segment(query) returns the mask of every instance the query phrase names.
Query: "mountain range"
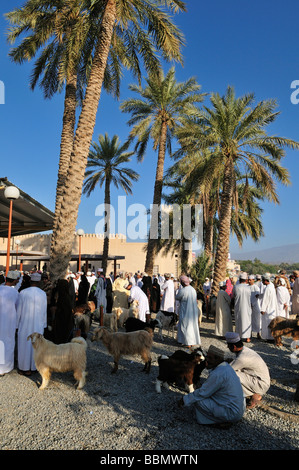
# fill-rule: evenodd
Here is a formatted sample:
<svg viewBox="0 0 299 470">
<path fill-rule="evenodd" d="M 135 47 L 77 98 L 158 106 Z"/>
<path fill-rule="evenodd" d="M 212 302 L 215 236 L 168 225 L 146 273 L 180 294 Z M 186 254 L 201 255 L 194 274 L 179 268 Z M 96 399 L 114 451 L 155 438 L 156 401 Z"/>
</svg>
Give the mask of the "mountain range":
<svg viewBox="0 0 299 470">
<path fill-rule="evenodd" d="M 257 250 L 241 253 L 235 253 L 231 252 L 230 259 L 237 260 L 253 260 L 256 258 L 264 263 L 275 264 L 286 263 L 293 264 L 299 262 L 299 243 L 295 244 L 274 247 L 269 249 Z"/>
</svg>

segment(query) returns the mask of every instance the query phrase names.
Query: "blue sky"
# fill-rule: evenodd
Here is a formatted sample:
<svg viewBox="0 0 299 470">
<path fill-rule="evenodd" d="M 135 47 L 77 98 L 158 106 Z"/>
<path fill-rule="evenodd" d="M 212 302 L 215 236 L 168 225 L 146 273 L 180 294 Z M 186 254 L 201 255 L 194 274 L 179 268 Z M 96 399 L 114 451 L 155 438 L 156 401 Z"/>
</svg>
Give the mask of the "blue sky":
<svg viewBox="0 0 299 470">
<path fill-rule="evenodd" d="M 291 82 L 299 80 L 298 41 L 298 16 L 299 8 L 297 0 L 264 0 L 260 1 L 224 0 L 188 0 L 187 4 L 188 12 L 175 17 L 176 23 L 181 27 L 186 39 L 186 46 L 183 50 L 184 66 L 176 65 L 176 76 L 178 81 L 185 81 L 191 76 L 195 77 L 205 93 L 217 92 L 223 95 L 228 85 L 234 86 L 238 96 L 253 91 L 257 101 L 275 97 L 281 114 L 268 132 L 299 141 L 299 105 L 291 103 Z M 28 82 L 33 64 L 14 65 L 8 57 L 9 47 L 5 35 L 8 25 L 2 14 L 24 4 L 22 0 L 2 0 L 0 7 L 0 80 L 5 84 L 5 104 L 0 104 L 1 168 L 0 176 L 8 179 L 50 209 L 54 210 L 63 104 L 63 93 L 50 100 L 44 100 L 42 93 L 38 88 L 33 92 L 29 90 Z M 243 251 L 268 248 L 298 242 L 299 224 L 297 203 L 299 192 L 297 183 L 299 172 L 299 153 L 288 150 L 283 163 L 290 173 L 292 185 L 288 187 L 278 186 L 280 205 L 264 204 L 263 222 L 265 235 L 257 244 L 249 239 L 243 243 Z M 119 107 L 120 102 L 128 97 L 128 84 L 133 82 L 133 77 L 125 73 L 119 102 L 102 92 L 93 139 L 106 132 L 111 136 L 117 134 L 123 143 L 130 132 L 127 123 L 129 116 L 120 112 Z M 140 180 L 133 186 L 133 196 L 127 197 L 127 207 L 134 203 L 143 204 L 148 209 L 152 201 L 157 155 L 149 148 L 144 161 L 138 164 L 133 156 L 131 164 L 140 175 Z M 93 233 L 99 220 L 95 213 L 96 207 L 103 202 L 103 191 L 100 189 L 88 198 L 82 196 L 77 223 L 77 227 L 83 228 L 86 233 Z M 125 194 L 113 189 L 113 204 L 117 209 L 117 197 Z M 236 240 L 231 239 L 231 252 L 239 251 Z M 173 163 L 167 158 L 165 168 Z M 207 97 L 204 104 L 210 105 Z"/>
</svg>

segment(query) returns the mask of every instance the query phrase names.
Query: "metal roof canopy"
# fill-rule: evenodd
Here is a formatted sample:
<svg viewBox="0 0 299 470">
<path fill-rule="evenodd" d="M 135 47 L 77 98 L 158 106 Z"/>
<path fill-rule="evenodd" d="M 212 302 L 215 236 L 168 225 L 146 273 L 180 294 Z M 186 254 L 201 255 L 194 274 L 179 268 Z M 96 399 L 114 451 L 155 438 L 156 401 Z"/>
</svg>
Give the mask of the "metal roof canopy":
<svg viewBox="0 0 299 470">
<path fill-rule="evenodd" d="M 48 261 L 50 258 L 50 256 L 45 254 L 38 255 L 35 253 L 31 256 L 24 252 L 24 255 L 21 257 L 23 261 Z M 101 260 L 103 259 L 103 255 L 93 254 L 82 254 L 81 256 L 81 260 L 84 261 L 88 260 L 93 261 Z M 125 256 L 110 255 L 112 256 L 108 256 L 108 260 L 111 261 L 116 261 L 121 259 L 125 259 Z M 77 254 L 72 254 L 71 257 L 70 261 L 75 261 L 79 260 L 79 255 Z M 14 257 L 17 253 L 15 252 L 13 253 Z M 20 253 L 18 256 L 20 257 Z"/>
<path fill-rule="evenodd" d="M 50 260 L 50 256 L 45 254 L 43 255 L 35 256 L 37 255 L 29 256 L 27 254 L 19 257 L 19 262 L 28 261 L 36 262 L 40 265 L 41 261 L 48 261 Z M 90 261 L 94 261 L 101 260 L 103 259 L 103 255 L 95 254 L 82 254 L 81 257 L 81 261 L 87 261 L 87 263 Z M 111 255 L 107 257 L 109 261 L 113 261 L 114 269 L 114 274 L 116 277 L 116 262 L 121 259 L 125 259 L 125 256 Z M 77 254 L 72 254 L 71 257 L 70 261 L 76 261 L 77 263 L 77 269 L 78 267 L 79 259 L 79 255 Z M 87 265 L 86 267 L 86 272 L 87 270 Z"/>
<path fill-rule="evenodd" d="M 19 188 L 20 193 L 20 197 L 13 201 L 11 236 L 14 237 L 20 235 L 49 231 L 53 228 L 54 213 L 35 200 Z M 5 197 L 4 192 L 7 186 L 16 186 L 5 178 L 0 178 L 0 237 L 8 238 L 9 211 L 10 201 Z"/>
</svg>

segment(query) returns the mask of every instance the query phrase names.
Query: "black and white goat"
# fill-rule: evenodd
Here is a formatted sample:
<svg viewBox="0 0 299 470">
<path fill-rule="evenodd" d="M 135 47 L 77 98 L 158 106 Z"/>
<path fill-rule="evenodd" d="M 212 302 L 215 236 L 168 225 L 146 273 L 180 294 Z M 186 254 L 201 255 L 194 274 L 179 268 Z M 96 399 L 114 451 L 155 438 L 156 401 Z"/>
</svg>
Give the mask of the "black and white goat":
<svg viewBox="0 0 299 470">
<path fill-rule="evenodd" d="M 170 330 L 172 330 L 172 334 L 174 337 L 174 328 L 178 321 L 178 315 L 174 312 L 170 312 L 159 310 L 156 315 L 156 319 L 160 322 L 161 326 L 159 326 L 159 336 L 162 341 L 163 339 L 162 330 L 167 328 L 168 332 L 168 336 L 170 334 Z"/>
<path fill-rule="evenodd" d="M 191 353 L 180 350 L 175 351 L 173 355 L 169 357 L 167 356 L 161 356 L 158 358 L 159 372 L 156 382 L 156 391 L 161 394 L 161 385 L 165 386 L 167 389 L 170 384 L 186 389 L 189 393 L 194 391 L 194 388 L 198 382 L 201 374 L 206 366 L 206 360 L 201 348 L 199 348 Z"/>
<path fill-rule="evenodd" d="M 129 332 L 141 330 L 148 328 L 153 329 L 153 333 L 156 327 L 161 327 L 161 325 L 160 321 L 156 319 L 152 320 L 149 321 L 151 322 L 145 322 L 137 318 L 133 317 L 129 317 L 124 323 L 124 327 L 127 333 L 128 332 Z"/>
</svg>

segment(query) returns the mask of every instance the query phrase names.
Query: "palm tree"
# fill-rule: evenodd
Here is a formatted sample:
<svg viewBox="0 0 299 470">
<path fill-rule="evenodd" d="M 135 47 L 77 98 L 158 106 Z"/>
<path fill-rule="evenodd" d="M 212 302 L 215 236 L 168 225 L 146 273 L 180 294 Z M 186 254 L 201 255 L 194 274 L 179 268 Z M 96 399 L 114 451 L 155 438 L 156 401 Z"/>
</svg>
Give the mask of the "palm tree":
<svg viewBox="0 0 299 470">
<path fill-rule="evenodd" d="M 190 261 L 192 242 L 192 237 L 195 226 L 195 215 L 194 204 L 191 203 L 192 198 L 184 186 L 180 185 L 179 181 L 177 181 L 172 184 L 170 182 L 167 186 L 174 188 L 173 192 L 167 195 L 163 195 L 163 199 L 167 205 L 166 211 L 167 213 L 167 232 L 169 233 L 163 235 L 163 222 L 161 216 L 158 221 L 159 238 L 156 240 L 155 253 L 158 253 L 162 251 L 166 254 L 170 253 L 174 254 L 179 253 L 180 265 L 180 269 L 181 273 L 188 273 L 190 270 L 189 259 Z M 187 205 L 190 210 L 190 226 L 184 228 L 183 205 Z M 179 229 L 180 234 L 175 232 Z M 175 204 L 176 209 L 172 208 Z M 180 227 L 178 227 L 178 222 L 180 223 Z M 163 214 L 163 206 L 162 209 L 161 213 Z M 181 213 L 178 215 L 177 210 Z"/>
<path fill-rule="evenodd" d="M 83 187 L 83 193 L 89 197 L 98 185 L 101 187 L 105 184 L 104 195 L 104 201 L 106 214 L 104 246 L 103 247 L 103 256 L 102 267 L 106 273 L 109 250 L 110 216 L 110 187 L 112 183 L 117 189 L 122 188 L 126 194 L 132 194 L 132 182 L 138 180 L 139 176 L 135 171 L 123 165 L 129 162 L 134 152 L 127 152 L 128 147 L 128 143 L 120 145 L 119 139 L 116 135 L 110 140 L 107 134 L 98 136 L 98 142 L 92 142 L 92 149 L 90 150 L 85 174 L 85 179 Z"/>
<path fill-rule="evenodd" d="M 165 186 L 176 188 L 174 192 L 168 196 L 164 196 L 164 200 L 169 203 L 174 202 L 178 202 L 178 198 L 184 197 L 182 202 L 192 204 L 202 204 L 202 226 L 198 227 L 202 230 L 202 236 L 204 248 L 205 258 L 210 260 L 211 264 L 217 243 L 217 233 L 219 222 L 219 217 L 220 203 L 219 196 L 221 180 L 221 174 L 214 173 L 212 183 L 202 179 L 202 174 L 205 170 L 205 166 L 211 157 L 211 152 L 206 151 L 189 154 L 179 160 L 169 168 L 166 174 Z M 258 203 L 263 197 L 262 191 L 250 184 L 247 175 L 243 176 L 239 175 L 233 195 L 233 205 L 231 225 L 231 232 L 236 236 L 240 246 L 242 246 L 244 239 L 249 236 L 256 242 L 264 234 L 261 219 L 262 210 Z M 178 248 L 179 244 L 171 239 L 168 241 L 163 240 L 162 246 L 168 246 L 172 245 Z"/>
<path fill-rule="evenodd" d="M 299 144 L 291 139 L 268 135 L 266 131 L 267 126 L 275 121 L 278 115 L 276 100 L 264 100 L 254 106 L 254 94 L 249 94 L 237 99 L 233 88 L 228 87 L 226 93 L 223 97 L 216 93 L 211 96 L 212 109 L 204 107 L 200 120 L 196 123 L 189 123 L 189 127 L 180 130 L 178 137 L 181 145 L 185 150 L 189 148 L 193 150 L 207 148 L 212 149 L 211 157 L 202 174 L 201 178 L 213 181 L 212 174 L 222 174 L 217 245 L 214 267 L 212 294 L 217 294 L 219 284 L 225 277 L 229 249 L 234 191 L 237 178 L 242 173 L 248 175 L 255 187 L 259 188 L 264 198 L 275 203 L 279 202 L 276 187 L 276 182 L 286 185 L 290 183 L 288 171 L 279 163 L 285 155 L 285 148 L 299 149 Z"/>
<path fill-rule="evenodd" d="M 57 187 L 55 218 L 52 240 L 50 266 L 51 276 L 54 281 L 65 274 L 70 257 L 84 178 L 84 174 L 102 87 L 118 96 L 122 66 L 131 70 L 140 81 L 141 73 L 138 57 L 142 57 L 146 71 L 155 71 L 161 66 L 156 52 L 161 50 L 163 59 L 182 61 L 180 49 L 184 42 L 183 36 L 164 11 L 164 1 L 160 0 L 151 5 L 145 0 L 125 0 L 121 2 L 117 0 L 27 0 L 24 11 L 19 9 L 9 14 L 9 19 L 16 25 L 11 37 L 13 41 L 23 33 L 32 30 L 32 36 L 25 38 L 19 51 L 26 60 L 30 60 L 40 47 L 44 47 L 54 34 L 53 44 L 61 51 L 65 46 L 78 68 L 69 69 L 76 72 L 77 85 L 84 86 L 84 93 L 77 94 L 81 99 L 82 108 L 76 131 L 71 132 L 73 116 L 73 110 L 64 116 L 69 128 L 69 136 L 72 141 L 71 145 L 64 145 L 62 136 L 61 147 L 66 153 L 63 175 Z M 41 60 L 36 68 L 37 76 L 42 73 L 43 67 L 53 75 L 59 64 L 60 88 L 66 79 L 65 73 L 67 63 L 58 55 L 50 62 L 47 54 L 41 53 Z M 184 2 L 177 0 L 167 0 L 166 5 L 175 13 L 185 10 Z M 57 37 L 55 35 L 60 19 L 64 26 L 68 23 L 68 28 L 61 28 Z M 71 16 L 78 5 L 77 23 Z M 70 90 L 74 97 L 74 75 Z M 77 49 L 78 44 L 84 46 L 84 50 Z M 66 21 L 67 17 L 72 21 L 71 25 Z M 49 13 L 49 20 L 43 18 Z M 59 188 L 63 189 L 58 196 Z"/>
<path fill-rule="evenodd" d="M 76 130 L 60 211 L 56 216 L 58 220 L 57 227 L 53 234 L 53 240 L 50 258 L 50 266 L 53 277 L 66 272 L 71 253 L 88 155 L 92 139 L 101 92 L 104 81 L 106 68 L 111 45 L 115 41 L 118 48 L 126 49 L 132 47 L 131 55 L 134 59 L 136 69 L 139 62 L 138 57 L 142 57 L 146 71 L 156 70 L 159 66 L 157 51 L 161 51 L 164 59 L 169 60 L 181 60 L 181 47 L 183 43 L 183 37 L 164 10 L 165 5 L 174 12 L 185 9 L 184 3 L 179 0 L 157 0 L 150 2 L 143 0 L 86 0 L 91 10 L 97 7 L 101 8 L 101 21 L 97 36 L 85 94 Z M 116 66 L 120 62 L 116 59 Z"/>
<path fill-rule="evenodd" d="M 184 188 L 185 197 L 189 196 L 191 204 L 202 204 L 202 235 L 205 257 L 212 262 L 213 248 L 215 237 L 215 227 L 216 215 L 219 208 L 219 199 L 218 195 L 219 185 L 219 175 L 213 173 L 212 178 L 212 182 L 208 179 L 203 179 L 202 175 L 205 170 L 205 166 L 211 157 L 211 152 L 208 150 L 192 152 L 192 149 L 182 156 L 182 149 L 180 147 L 173 155 L 173 159 L 179 160 L 169 168 L 166 174 L 165 185 Z M 185 129 L 183 124 L 182 129 Z"/>
<path fill-rule="evenodd" d="M 130 98 L 121 104 L 122 111 L 133 114 L 128 124 L 133 126 L 129 138 L 130 143 L 136 139 L 135 150 L 139 161 L 143 160 L 149 140 L 153 140 L 153 149 L 158 152 L 153 199 L 153 210 L 151 216 L 150 228 L 145 265 L 145 272 L 151 275 L 153 271 L 155 252 L 158 214 L 161 203 L 166 149 L 171 154 L 171 142 L 175 131 L 182 123 L 186 116 L 193 116 L 198 114 L 197 103 L 202 102 L 205 94 L 199 93 L 200 87 L 194 78 L 190 78 L 185 82 L 177 82 L 175 78 L 175 70 L 173 66 L 166 74 L 150 74 L 146 80 L 147 85 L 143 88 L 137 85 L 130 85 L 130 90 L 140 95 L 140 99 Z"/>
<path fill-rule="evenodd" d="M 92 30 L 90 18 L 82 10 L 82 0 L 58 0 L 54 2 L 47 0 L 28 0 L 25 5 L 6 14 L 11 26 L 7 38 L 10 44 L 14 44 L 17 39 L 24 34 L 28 34 L 18 46 L 12 48 L 9 55 L 13 62 L 21 64 L 25 61 L 30 61 L 35 58 L 41 49 L 41 53 L 35 62 L 30 79 L 30 87 L 33 91 L 38 83 L 43 90 L 45 99 L 51 99 L 55 93 L 65 90 L 63 120 L 60 147 L 60 154 L 56 193 L 55 213 L 59 211 L 73 143 L 76 117 L 76 109 L 86 83 L 80 75 L 78 70 L 82 69 L 82 56 L 85 45 L 90 42 L 89 36 Z"/>
</svg>

